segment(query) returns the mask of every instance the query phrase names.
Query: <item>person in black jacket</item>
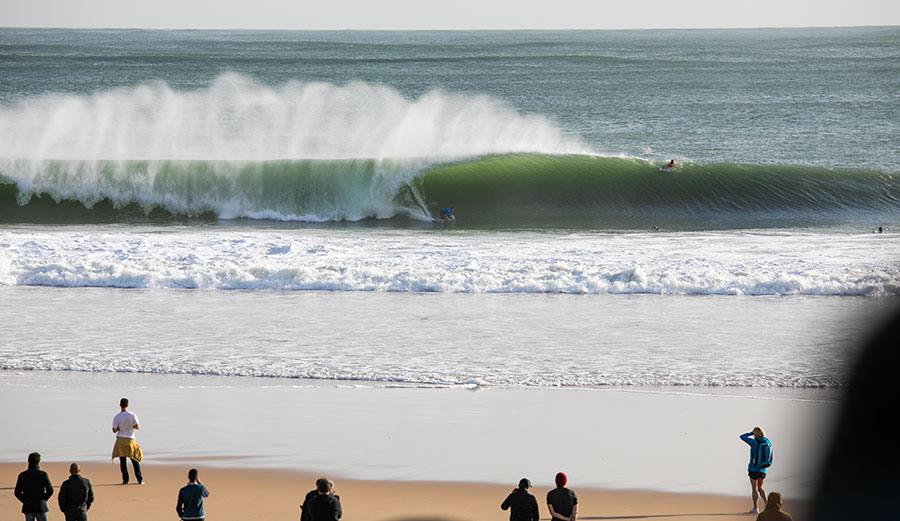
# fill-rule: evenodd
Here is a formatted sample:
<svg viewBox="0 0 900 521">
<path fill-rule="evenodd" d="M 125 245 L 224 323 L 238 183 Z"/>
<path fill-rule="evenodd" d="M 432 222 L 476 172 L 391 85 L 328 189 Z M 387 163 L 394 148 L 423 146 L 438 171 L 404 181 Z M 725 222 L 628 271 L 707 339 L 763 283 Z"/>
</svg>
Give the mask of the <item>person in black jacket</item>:
<svg viewBox="0 0 900 521">
<path fill-rule="evenodd" d="M 35 452 L 28 455 L 28 469 L 19 474 L 13 495 L 22 503 L 22 512 L 25 516 L 25 521 L 46 521 L 48 509 L 46 501 L 53 495 L 53 488 L 46 472 L 39 469 L 39 465 L 41 457 L 39 453 Z"/>
<path fill-rule="evenodd" d="M 510 521 L 539 521 L 539 508 L 536 498 L 526 491 L 531 487 L 531 481 L 523 477 L 520 481 L 517 489 L 513 490 L 500 506 L 502 510 L 510 509 Z"/>
<path fill-rule="evenodd" d="M 301 510 L 301 514 L 300 521 L 312 521 L 311 514 L 309 510 L 309 503 L 314 497 L 318 495 L 318 489 L 314 488 L 306 494 L 303 501 L 300 506 Z"/>
<path fill-rule="evenodd" d="M 70 477 L 60 487 L 58 498 L 60 510 L 64 513 L 66 521 L 87 521 L 87 517 L 86 513 L 90 508 L 94 500 L 94 497 L 90 481 L 80 475 L 80 466 L 76 463 L 70 464 Z"/>
<path fill-rule="evenodd" d="M 578 509 L 578 503 L 576 494 L 571 490 L 565 487 L 567 483 L 567 477 L 564 473 L 560 472 L 555 476 L 556 488 L 547 493 L 547 501 L 550 514 L 551 520 L 570 521 L 575 521 Z"/>
<path fill-rule="evenodd" d="M 312 521 L 338 521 L 342 515 L 342 510 L 339 497 L 333 493 L 333 483 L 325 477 L 316 480 L 317 494 L 308 498 L 306 505 Z"/>
</svg>

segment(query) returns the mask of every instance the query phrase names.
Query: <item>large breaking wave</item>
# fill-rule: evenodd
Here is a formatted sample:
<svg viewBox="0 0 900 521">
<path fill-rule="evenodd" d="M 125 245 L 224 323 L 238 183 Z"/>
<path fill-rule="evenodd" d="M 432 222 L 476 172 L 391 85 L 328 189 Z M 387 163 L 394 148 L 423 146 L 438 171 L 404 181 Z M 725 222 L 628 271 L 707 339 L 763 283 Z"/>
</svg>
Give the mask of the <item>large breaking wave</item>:
<svg viewBox="0 0 900 521">
<path fill-rule="evenodd" d="M 163 82 L 83 96 L 43 96 L 0 107 L 0 221 L 51 223 L 240 218 L 315 222 L 378 219 L 429 221 L 443 205 L 456 205 L 461 226 L 632 228 L 659 227 L 697 229 L 833 225 L 850 222 L 876 225 L 900 220 L 900 182 L 893 173 L 874 170 L 739 164 L 685 164 L 665 173 L 645 160 L 605 157 L 543 116 L 521 114 L 506 104 L 490 97 L 433 91 L 413 100 L 388 87 L 361 83 L 342 85 L 294 82 L 271 88 L 230 72 L 200 91 L 175 91 Z"/>
</svg>

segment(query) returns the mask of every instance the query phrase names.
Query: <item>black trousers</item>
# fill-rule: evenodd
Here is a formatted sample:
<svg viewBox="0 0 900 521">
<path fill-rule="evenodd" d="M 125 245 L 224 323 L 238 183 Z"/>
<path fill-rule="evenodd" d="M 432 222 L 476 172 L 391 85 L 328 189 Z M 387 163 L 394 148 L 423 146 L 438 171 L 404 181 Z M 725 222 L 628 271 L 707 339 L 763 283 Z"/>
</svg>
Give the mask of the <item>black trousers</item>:
<svg viewBox="0 0 900 521">
<path fill-rule="evenodd" d="M 64 512 L 65 521 L 87 521 L 87 516 L 85 511 L 78 509 L 72 509 Z"/>
<path fill-rule="evenodd" d="M 127 466 L 126 457 L 120 457 L 120 466 L 122 477 L 123 483 L 129 483 L 129 476 Z M 135 476 L 138 483 L 142 483 L 143 479 L 141 471 L 139 462 L 132 459 L 132 462 Z"/>
</svg>

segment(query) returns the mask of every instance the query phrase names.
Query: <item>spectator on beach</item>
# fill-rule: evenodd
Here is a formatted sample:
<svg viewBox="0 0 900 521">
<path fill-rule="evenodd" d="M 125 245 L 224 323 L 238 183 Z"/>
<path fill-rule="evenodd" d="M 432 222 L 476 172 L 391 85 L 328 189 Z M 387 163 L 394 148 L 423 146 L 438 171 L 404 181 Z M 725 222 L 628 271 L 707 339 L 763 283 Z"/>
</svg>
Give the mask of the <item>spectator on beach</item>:
<svg viewBox="0 0 900 521">
<path fill-rule="evenodd" d="M 786 512 L 782 510 L 782 495 L 778 492 L 770 492 L 766 503 L 765 510 L 757 516 L 756 521 L 792 521 L 792 516 Z"/>
<path fill-rule="evenodd" d="M 94 496 L 90 481 L 80 475 L 80 466 L 76 463 L 70 464 L 70 476 L 60 487 L 58 498 L 60 510 L 64 513 L 66 521 L 87 521 L 87 512 L 90 508 L 94 500 Z"/>
<path fill-rule="evenodd" d="M 526 478 L 522 478 L 519 482 L 518 488 L 513 490 L 503 502 L 501 505 L 502 510 L 510 509 L 510 521 L 539 521 L 539 510 L 536 498 L 526 490 L 531 487 L 531 482 Z"/>
<path fill-rule="evenodd" d="M 740 435 L 740 439 L 750 446 L 750 460 L 748 466 L 748 473 L 750 481 L 752 493 L 752 500 L 753 508 L 747 513 L 752 514 L 759 514 L 758 503 L 759 497 L 766 501 L 766 493 L 763 487 L 764 481 L 766 477 L 766 469 L 771 463 L 771 443 L 766 437 L 764 432 L 761 428 L 757 426 L 750 432 Z"/>
<path fill-rule="evenodd" d="M 22 472 L 18 476 L 13 495 L 22 503 L 22 512 L 25 517 L 25 521 L 47 521 L 48 508 L 46 501 L 53 495 L 53 488 L 46 472 L 40 470 L 39 465 L 41 458 L 40 453 L 34 452 L 28 455 L 28 469 Z"/>
<path fill-rule="evenodd" d="M 547 493 L 547 501 L 551 519 L 556 519 L 564 521 L 575 521 L 577 515 L 578 503 L 576 494 L 571 490 L 565 487 L 567 483 L 567 477 L 564 473 L 560 472 L 555 476 L 556 488 Z"/>
<path fill-rule="evenodd" d="M 176 506 L 176 511 L 180 519 L 187 521 L 204 521 L 203 498 L 209 497 L 209 492 L 203 484 L 199 481 L 197 469 L 190 469 L 188 473 L 188 484 L 180 489 Z"/>
<path fill-rule="evenodd" d="M 312 495 L 308 494 L 304 504 L 304 514 L 308 513 L 310 521 L 338 521 L 342 515 L 342 510 L 339 496 L 333 493 L 333 483 L 326 478 L 322 477 L 316 480 L 316 494 Z"/>
<path fill-rule="evenodd" d="M 312 498 L 318 495 L 318 489 L 314 488 L 307 493 L 304 498 L 300 506 L 301 510 L 301 514 L 300 521 L 312 521 L 311 515 L 309 511 L 309 503 Z"/>
<path fill-rule="evenodd" d="M 142 450 L 135 440 L 134 431 L 140 429 L 138 418 L 134 413 L 128 411 L 129 402 L 127 398 L 121 398 L 120 403 L 121 412 L 114 417 L 112 424 L 112 432 L 116 434 L 116 440 L 112 454 L 113 461 L 119 457 L 123 485 L 128 484 L 129 480 L 126 458 L 131 459 L 136 479 L 138 484 L 144 483 L 140 465 L 142 458 Z"/>
</svg>

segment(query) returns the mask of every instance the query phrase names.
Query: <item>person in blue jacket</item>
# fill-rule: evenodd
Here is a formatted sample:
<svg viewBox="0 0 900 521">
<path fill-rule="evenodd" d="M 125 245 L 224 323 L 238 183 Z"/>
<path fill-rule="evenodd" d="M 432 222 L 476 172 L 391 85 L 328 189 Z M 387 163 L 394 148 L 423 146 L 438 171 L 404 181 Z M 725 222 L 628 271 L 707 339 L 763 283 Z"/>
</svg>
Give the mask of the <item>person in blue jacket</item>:
<svg viewBox="0 0 900 521">
<path fill-rule="evenodd" d="M 765 503 L 766 493 L 763 488 L 763 484 L 766 477 L 766 467 L 768 466 L 765 462 L 759 461 L 759 448 L 760 444 L 771 445 L 762 428 L 757 426 L 750 432 L 740 435 L 740 439 L 750 446 L 750 461 L 748 465 L 748 473 L 751 485 L 752 493 L 752 501 L 753 507 L 748 513 L 755 514 L 759 514 L 758 501 L 761 496 Z"/>
<path fill-rule="evenodd" d="M 180 489 L 176 509 L 179 518 L 185 521 L 203 521 L 204 517 L 203 502 L 203 498 L 208 497 L 209 493 L 205 486 L 198 480 L 198 471 L 191 468 L 188 474 L 189 483 Z"/>
<path fill-rule="evenodd" d="M 455 218 L 453 214 L 452 213 L 455 208 L 451 206 L 451 207 L 448 208 L 444 208 L 440 210 L 440 218 L 443 220 L 455 220 Z"/>
</svg>

